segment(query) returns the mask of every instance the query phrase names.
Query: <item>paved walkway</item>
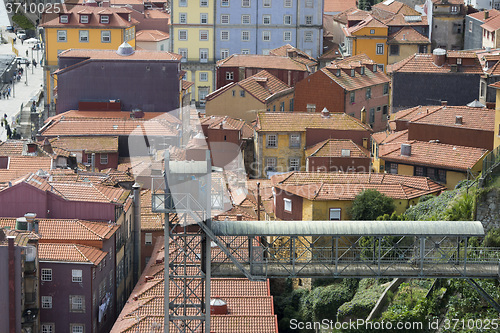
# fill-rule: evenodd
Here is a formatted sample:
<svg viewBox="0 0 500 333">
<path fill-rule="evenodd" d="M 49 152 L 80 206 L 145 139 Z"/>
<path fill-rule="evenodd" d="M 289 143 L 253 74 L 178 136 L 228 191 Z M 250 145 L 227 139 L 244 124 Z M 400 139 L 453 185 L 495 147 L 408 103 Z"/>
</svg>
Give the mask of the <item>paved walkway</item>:
<svg viewBox="0 0 500 333">
<path fill-rule="evenodd" d="M 0 99 L 0 117 L 7 113 L 9 123 L 12 123 L 15 119 L 16 115 L 20 112 L 21 105 L 25 105 L 35 96 L 39 93 L 40 89 L 43 89 L 43 68 L 38 64 L 36 68 L 32 68 L 31 64 L 27 71 L 24 65 L 24 73 L 20 81 L 15 83 L 10 98 L 8 99 Z M 18 39 L 15 45 L 19 52 L 19 56 L 25 57 L 32 61 L 32 55 L 31 48 L 33 44 L 21 44 L 20 40 Z M 12 49 L 10 44 L 0 44 L 0 54 L 13 54 Z M 0 140 L 3 141 L 7 139 L 5 127 L 0 127 Z M 33 58 L 36 60 L 40 60 L 42 55 L 42 51 L 38 51 L 38 58 L 37 55 L 37 51 L 33 51 Z M 14 36 L 14 34 L 3 31 L 3 36 Z M 26 57 L 26 50 L 28 50 L 28 57 Z"/>
</svg>

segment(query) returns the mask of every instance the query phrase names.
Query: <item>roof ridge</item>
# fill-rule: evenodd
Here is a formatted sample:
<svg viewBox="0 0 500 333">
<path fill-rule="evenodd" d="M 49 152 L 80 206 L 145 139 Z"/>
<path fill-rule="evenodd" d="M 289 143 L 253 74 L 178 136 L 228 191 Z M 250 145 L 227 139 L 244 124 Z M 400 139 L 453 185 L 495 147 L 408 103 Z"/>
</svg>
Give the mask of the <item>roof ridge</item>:
<svg viewBox="0 0 500 333">
<path fill-rule="evenodd" d="M 70 244 L 73 245 L 76 250 L 82 255 L 82 257 L 86 259 L 86 261 L 92 262 L 93 263 L 80 249 L 79 247 L 83 247 L 82 245 L 78 244 Z"/>
<path fill-rule="evenodd" d="M 94 224 L 95 222 L 88 221 L 84 221 L 79 219 L 75 219 L 74 221 L 79 224 L 87 230 L 98 237 L 102 239 L 106 238 L 102 236 L 96 232 L 92 230 L 92 229 L 85 225 L 85 223 Z M 107 236 L 107 233 L 106 234 Z"/>
</svg>

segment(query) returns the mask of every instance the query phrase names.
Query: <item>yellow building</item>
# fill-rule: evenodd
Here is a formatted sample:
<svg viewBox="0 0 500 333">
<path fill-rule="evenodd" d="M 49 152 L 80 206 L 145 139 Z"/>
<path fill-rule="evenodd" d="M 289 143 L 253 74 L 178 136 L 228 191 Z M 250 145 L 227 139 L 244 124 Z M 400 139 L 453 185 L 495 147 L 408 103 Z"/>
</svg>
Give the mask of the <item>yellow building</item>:
<svg viewBox="0 0 500 333">
<path fill-rule="evenodd" d="M 242 119 L 249 123 L 256 119 L 258 112 L 272 111 L 273 112 L 289 112 L 293 106 L 294 89 L 289 86 L 267 71 L 263 70 L 250 77 L 238 82 L 234 82 L 223 87 L 206 96 L 206 116 L 216 115 L 227 116 Z"/>
<path fill-rule="evenodd" d="M 428 53 L 431 48 L 431 44 L 429 38 L 423 35 L 413 28 L 411 27 L 405 27 L 388 36 L 388 64 L 393 64 L 407 58 L 416 53 Z"/>
<path fill-rule="evenodd" d="M 385 72 L 388 61 L 388 51 L 387 47 L 388 31 L 388 26 L 376 18 L 371 15 L 367 15 L 361 22 L 353 26 L 347 26 L 343 28 L 346 41 L 347 54 L 352 55 L 365 54 L 379 65 Z"/>
<path fill-rule="evenodd" d="M 276 172 L 283 172 L 305 170 L 306 163 L 305 148 L 330 138 L 345 139 L 351 139 L 360 146 L 367 145 L 371 132 L 369 126 L 362 124 L 359 120 L 344 113 L 329 113 L 327 109 L 320 113 L 302 113 L 296 112 L 290 113 L 270 112 L 258 114 L 256 126 L 256 134 L 254 139 L 255 151 L 257 165 L 254 169 L 257 177 L 268 177 Z"/>
<path fill-rule="evenodd" d="M 500 82 L 496 82 L 498 83 L 491 84 L 490 87 L 497 89 L 496 92 L 496 104 L 495 115 L 494 136 L 494 148 L 496 148 L 500 146 Z"/>
<path fill-rule="evenodd" d="M 182 70 L 186 71 L 185 79 L 194 83 L 192 90 L 192 99 L 196 101 L 196 105 L 203 107 L 205 102 L 205 97 L 215 88 L 215 79 L 214 75 L 215 71 L 214 40 L 215 36 L 213 3 L 210 7 L 209 1 L 171 1 L 170 7 L 171 11 L 170 39 L 171 43 L 171 51 L 182 55 L 181 66 Z"/>
<path fill-rule="evenodd" d="M 44 65 L 45 73 L 44 77 L 46 110 L 52 115 L 55 111 L 53 90 L 57 86 L 56 77 L 52 74 L 58 67 L 58 54 L 67 49 L 111 49 L 116 50 L 122 43 L 126 42 L 135 48 L 135 26 L 138 22 L 130 16 L 131 11 L 125 8 L 82 6 L 63 6 L 61 12 L 57 14 L 44 14 L 41 25 L 44 29 L 45 57 Z"/>
</svg>

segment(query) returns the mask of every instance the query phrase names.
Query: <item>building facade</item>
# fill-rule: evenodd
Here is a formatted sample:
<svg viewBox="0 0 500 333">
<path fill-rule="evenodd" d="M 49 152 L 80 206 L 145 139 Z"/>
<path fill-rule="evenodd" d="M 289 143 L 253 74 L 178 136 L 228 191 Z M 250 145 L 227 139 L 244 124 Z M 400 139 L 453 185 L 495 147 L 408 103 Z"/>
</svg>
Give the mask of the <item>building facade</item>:
<svg viewBox="0 0 500 333">
<path fill-rule="evenodd" d="M 427 0 L 424 6 L 424 10 L 427 14 L 429 22 L 432 48 L 440 48 L 448 50 L 459 50 L 463 49 L 463 42 L 464 20 L 466 13 L 466 9 L 463 0 Z"/>
</svg>

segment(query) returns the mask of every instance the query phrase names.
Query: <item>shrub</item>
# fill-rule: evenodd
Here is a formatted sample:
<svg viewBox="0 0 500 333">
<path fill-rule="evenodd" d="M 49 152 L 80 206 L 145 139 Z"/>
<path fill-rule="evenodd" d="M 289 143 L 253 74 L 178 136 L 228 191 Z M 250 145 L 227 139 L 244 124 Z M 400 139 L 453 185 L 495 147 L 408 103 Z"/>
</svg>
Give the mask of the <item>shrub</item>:
<svg viewBox="0 0 500 333">
<path fill-rule="evenodd" d="M 23 29 L 27 30 L 34 29 L 34 26 L 32 22 L 26 17 L 23 14 L 19 13 L 12 16 L 12 20 Z"/>
<path fill-rule="evenodd" d="M 485 247 L 500 247 L 500 228 L 495 228 L 488 231 L 483 243 Z"/>
<path fill-rule="evenodd" d="M 379 192 L 375 190 L 369 189 L 358 194 L 354 200 L 350 209 L 350 215 L 353 220 L 376 220 L 380 216 L 387 214 L 391 214 L 395 211 L 395 206 L 392 198 L 390 198 Z"/>
</svg>

